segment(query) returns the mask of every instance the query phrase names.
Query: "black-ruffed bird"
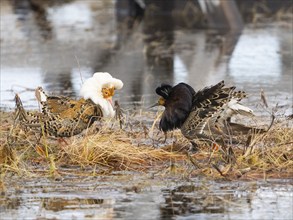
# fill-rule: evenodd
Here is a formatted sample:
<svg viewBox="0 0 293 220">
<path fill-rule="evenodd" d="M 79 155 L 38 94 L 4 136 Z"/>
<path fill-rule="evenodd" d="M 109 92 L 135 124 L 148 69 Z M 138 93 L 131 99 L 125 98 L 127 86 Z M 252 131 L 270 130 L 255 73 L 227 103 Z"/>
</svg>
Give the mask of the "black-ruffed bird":
<svg viewBox="0 0 293 220">
<path fill-rule="evenodd" d="M 95 121 L 99 120 L 103 117 L 114 117 L 115 113 L 112 103 L 112 98 L 116 89 L 121 89 L 123 85 L 122 81 L 113 77 L 108 73 L 102 72 L 98 72 L 84 82 L 81 88 L 80 95 L 81 93 L 82 98 L 78 100 L 74 100 L 63 96 L 48 96 L 40 86 L 36 90 L 36 97 L 42 108 L 42 112 L 27 112 L 23 107 L 20 97 L 16 94 L 15 98 L 17 110 L 17 117 L 24 126 L 31 128 L 44 129 L 44 133 L 50 136 L 61 137 L 69 137 L 80 133 L 84 130 L 92 125 Z"/>
<path fill-rule="evenodd" d="M 180 83 L 175 86 L 164 84 L 156 88 L 156 92 L 160 97 L 157 104 L 166 107 L 162 115 L 159 126 L 160 130 L 166 132 L 179 128 L 183 135 L 190 140 L 205 140 L 217 142 L 219 140 L 230 140 L 238 134 L 246 134 L 253 129 L 256 131 L 263 131 L 263 129 L 258 129 L 245 126 L 240 124 L 232 123 L 230 120 L 233 115 L 237 114 L 249 116 L 253 116 L 253 111 L 249 108 L 239 103 L 246 95 L 244 91 L 235 91 L 235 87 L 225 87 L 224 81 L 222 81 L 217 84 L 195 92 L 192 87 L 185 83 Z"/>
</svg>

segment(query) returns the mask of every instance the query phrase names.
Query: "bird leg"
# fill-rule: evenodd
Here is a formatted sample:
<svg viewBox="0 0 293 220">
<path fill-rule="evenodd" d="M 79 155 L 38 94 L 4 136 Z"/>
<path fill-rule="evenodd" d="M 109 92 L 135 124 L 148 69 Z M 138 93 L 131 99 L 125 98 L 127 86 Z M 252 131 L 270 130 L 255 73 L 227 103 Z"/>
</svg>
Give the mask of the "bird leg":
<svg viewBox="0 0 293 220">
<path fill-rule="evenodd" d="M 117 100 L 116 100 L 114 105 L 115 109 L 115 116 L 116 120 L 118 119 L 119 121 L 120 129 L 122 129 L 123 119 L 122 121 L 123 115 L 122 111 L 123 112 Z"/>
<path fill-rule="evenodd" d="M 164 132 L 164 143 L 166 143 L 167 137 L 167 132 Z"/>
<path fill-rule="evenodd" d="M 191 143 L 190 147 L 188 151 L 193 152 L 195 153 L 199 151 L 199 147 L 197 143 L 193 141 L 190 141 L 190 145 Z"/>
<path fill-rule="evenodd" d="M 235 154 L 231 146 L 229 146 L 228 149 L 227 155 L 228 163 L 233 164 L 237 161 L 236 160 Z"/>
</svg>

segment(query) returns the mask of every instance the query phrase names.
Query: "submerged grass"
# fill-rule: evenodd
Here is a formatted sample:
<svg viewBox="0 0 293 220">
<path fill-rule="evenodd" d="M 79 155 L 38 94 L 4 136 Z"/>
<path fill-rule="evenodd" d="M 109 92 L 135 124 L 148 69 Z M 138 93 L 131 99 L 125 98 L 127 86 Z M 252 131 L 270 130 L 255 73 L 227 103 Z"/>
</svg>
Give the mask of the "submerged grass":
<svg viewBox="0 0 293 220">
<path fill-rule="evenodd" d="M 158 115 L 150 112 L 140 112 L 139 114 L 130 116 L 125 119 L 122 129 L 117 121 L 105 121 L 99 124 L 95 124 L 87 131 L 80 135 L 65 139 L 54 139 L 47 137 L 40 137 L 40 131 L 25 130 L 17 123 L 13 121 L 14 113 L 1 112 L 0 165 L 2 179 L 7 172 L 25 176 L 36 175 L 59 176 L 69 172 L 73 174 L 85 170 L 84 175 L 96 175 L 111 174 L 112 171 L 123 170 L 145 172 L 153 172 L 164 175 L 178 175 L 186 178 L 201 175 L 212 178 L 224 178 L 228 180 L 240 178 L 244 179 L 257 178 L 291 178 L 293 167 L 293 128 L 280 122 L 275 123 L 267 133 L 253 136 L 251 141 L 245 146 L 238 145 L 213 147 L 205 143 L 199 143 L 199 151 L 192 153 L 188 152 L 189 144 L 179 131 L 175 131 L 166 137 L 157 128 L 156 123 L 152 125 L 152 121 L 157 121 Z M 149 125 L 145 124 L 148 118 Z"/>
</svg>

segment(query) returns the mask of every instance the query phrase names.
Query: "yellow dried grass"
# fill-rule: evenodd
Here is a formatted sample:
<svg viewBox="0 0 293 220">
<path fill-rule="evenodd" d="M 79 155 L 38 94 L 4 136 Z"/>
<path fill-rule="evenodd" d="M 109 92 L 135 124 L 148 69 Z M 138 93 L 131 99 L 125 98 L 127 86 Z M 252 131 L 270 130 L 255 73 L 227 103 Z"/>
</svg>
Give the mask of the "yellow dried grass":
<svg viewBox="0 0 293 220">
<path fill-rule="evenodd" d="M 160 149 L 157 149 L 151 146 L 142 145 L 136 146 L 132 144 L 132 139 L 125 131 L 119 130 L 114 132 L 109 129 L 93 135 L 89 135 L 82 139 L 75 140 L 69 145 L 63 146 L 62 149 L 72 163 L 76 163 L 83 166 L 97 164 L 108 167 L 119 169 L 132 169 L 141 170 L 155 162 L 158 162 L 175 158 L 182 158 L 182 155 L 177 154 Z"/>
<path fill-rule="evenodd" d="M 283 124 L 275 124 L 269 132 L 253 136 L 253 140 L 246 150 L 238 146 L 231 146 L 236 160 L 232 163 L 227 161 L 227 149 L 223 148 L 218 151 L 213 150 L 211 145 L 201 143 L 199 152 L 192 154 L 186 154 L 186 146 L 188 142 L 179 131 L 173 132 L 172 140 L 163 145 L 164 135 L 156 128 L 155 124 L 147 126 L 141 121 L 134 122 L 130 120 L 125 122 L 135 124 L 121 129 L 117 122 L 105 122 L 103 126 L 99 126 L 100 130 L 97 132 L 95 127 L 89 129 L 87 133 L 67 139 L 65 143 L 45 137 L 39 141 L 38 136 L 33 132 L 24 132 L 19 125 L 13 125 L 13 113 L 7 113 L 8 117 L 1 121 L 0 132 L 1 130 L 0 165 L 1 172 L 11 171 L 26 175 L 45 170 L 49 171 L 49 175 L 53 175 L 60 170 L 62 166 L 77 166 L 81 168 L 90 167 L 95 170 L 100 168 L 104 170 L 121 170 L 142 171 L 155 170 L 159 172 L 162 167 L 167 168 L 172 172 L 177 169 L 181 175 L 204 175 L 213 178 L 224 178 L 228 179 L 241 178 L 276 178 L 292 176 L 293 164 L 293 129 Z M 136 117 L 140 118 L 151 117 L 156 122 L 159 114 L 141 113 Z M 158 147 L 152 144 L 159 141 L 163 147 Z M 167 140 L 171 140 L 169 135 Z"/>
</svg>

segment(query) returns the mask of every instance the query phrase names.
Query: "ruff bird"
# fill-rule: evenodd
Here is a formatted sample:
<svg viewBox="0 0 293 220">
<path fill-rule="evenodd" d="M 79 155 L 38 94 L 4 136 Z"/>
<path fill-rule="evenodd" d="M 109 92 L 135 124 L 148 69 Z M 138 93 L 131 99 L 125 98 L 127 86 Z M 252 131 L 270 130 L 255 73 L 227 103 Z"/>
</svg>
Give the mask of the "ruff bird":
<svg viewBox="0 0 293 220">
<path fill-rule="evenodd" d="M 167 132 L 178 128 L 187 139 L 191 140 L 207 140 L 214 141 L 221 140 L 232 137 L 239 134 L 246 134 L 251 131 L 258 132 L 262 132 L 265 130 L 248 127 L 240 124 L 232 123 L 230 119 L 234 115 L 238 114 L 248 116 L 254 116 L 253 111 L 239 102 L 247 95 L 242 91 L 235 91 L 235 87 L 225 87 L 224 80 L 215 85 L 203 88 L 197 92 L 189 85 L 185 83 L 180 83 L 174 86 L 163 84 L 156 88 L 156 92 L 160 97 L 158 102 L 153 106 L 160 105 L 165 107 L 159 125 L 160 130 Z"/>
<path fill-rule="evenodd" d="M 16 93 L 15 98 L 17 110 L 17 117 L 26 127 L 35 128 L 39 128 L 39 130 L 42 126 L 46 135 L 58 137 L 69 137 L 80 133 L 85 129 L 91 126 L 95 121 L 99 120 L 103 117 L 113 118 L 115 115 L 115 110 L 113 109 L 112 98 L 115 92 L 123 87 L 122 81 L 113 77 L 109 73 L 103 72 L 98 72 L 84 82 L 80 91 L 81 98 L 79 100 L 75 100 L 62 96 L 48 96 L 41 87 L 37 87 L 35 94 L 37 99 L 41 106 L 41 112 L 35 112 L 33 113 L 25 111 L 20 98 Z"/>
</svg>

